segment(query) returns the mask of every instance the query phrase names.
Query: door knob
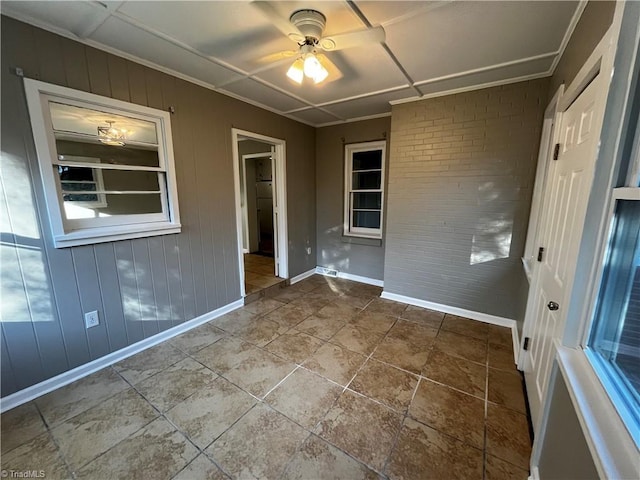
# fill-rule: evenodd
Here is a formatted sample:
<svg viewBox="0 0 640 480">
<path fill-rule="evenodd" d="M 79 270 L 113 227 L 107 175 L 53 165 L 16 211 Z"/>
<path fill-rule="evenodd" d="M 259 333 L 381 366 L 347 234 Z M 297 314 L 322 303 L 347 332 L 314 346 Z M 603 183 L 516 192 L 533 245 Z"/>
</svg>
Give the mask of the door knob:
<svg viewBox="0 0 640 480">
<path fill-rule="evenodd" d="M 559 304 L 553 301 L 551 301 L 547 304 L 547 308 L 552 311 L 555 311 L 559 309 Z"/>
</svg>

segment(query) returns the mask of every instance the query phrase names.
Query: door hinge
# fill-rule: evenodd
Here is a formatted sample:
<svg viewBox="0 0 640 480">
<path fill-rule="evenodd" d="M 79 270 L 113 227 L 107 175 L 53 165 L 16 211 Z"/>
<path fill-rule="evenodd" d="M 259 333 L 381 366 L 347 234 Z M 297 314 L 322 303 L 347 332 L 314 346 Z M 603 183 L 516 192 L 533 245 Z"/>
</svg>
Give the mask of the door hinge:
<svg viewBox="0 0 640 480">
<path fill-rule="evenodd" d="M 523 349 L 524 351 L 528 351 L 530 339 L 530 337 L 526 337 L 524 338 Z"/>
<path fill-rule="evenodd" d="M 539 247 L 537 258 L 538 263 L 539 262 L 542 262 L 544 250 L 544 247 Z"/>
<path fill-rule="evenodd" d="M 558 160 L 560 151 L 560 144 L 558 143 L 556 143 L 554 147 L 553 160 Z"/>
</svg>

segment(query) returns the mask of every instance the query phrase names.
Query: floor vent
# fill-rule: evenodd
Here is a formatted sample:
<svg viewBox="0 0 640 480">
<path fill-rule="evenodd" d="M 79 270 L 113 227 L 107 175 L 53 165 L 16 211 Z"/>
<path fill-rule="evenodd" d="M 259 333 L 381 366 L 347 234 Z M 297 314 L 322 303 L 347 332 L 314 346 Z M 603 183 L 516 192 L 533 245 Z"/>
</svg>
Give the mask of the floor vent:
<svg viewBox="0 0 640 480">
<path fill-rule="evenodd" d="M 316 267 L 316 273 L 324 275 L 333 277 L 337 277 L 338 273 L 336 270 L 331 269 L 324 267 Z"/>
</svg>

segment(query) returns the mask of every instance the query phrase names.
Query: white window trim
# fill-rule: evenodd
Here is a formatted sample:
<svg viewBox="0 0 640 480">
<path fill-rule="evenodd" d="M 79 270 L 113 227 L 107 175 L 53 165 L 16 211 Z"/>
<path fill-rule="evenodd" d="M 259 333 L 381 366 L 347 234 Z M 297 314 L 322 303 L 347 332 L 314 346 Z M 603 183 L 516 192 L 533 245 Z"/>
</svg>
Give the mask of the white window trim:
<svg viewBox="0 0 640 480">
<path fill-rule="evenodd" d="M 26 78 L 24 84 L 46 203 L 47 213 L 51 227 L 54 247 L 59 248 L 176 233 L 181 232 L 173 151 L 170 114 L 160 110 Z M 49 96 L 70 105 L 87 107 L 87 103 L 106 112 L 128 116 L 153 122 L 157 125 L 159 168 L 145 168 L 145 170 L 156 170 L 165 176 L 166 188 L 165 193 L 165 182 L 160 182 L 162 205 L 163 212 L 158 214 L 124 215 L 112 218 L 115 225 L 108 225 L 109 221 L 105 221 L 100 226 L 90 223 L 66 220 L 58 197 L 57 184 L 52 167 L 52 160 L 57 154 L 55 146 L 47 100 Z M 135 170 L 136 166 L 132 166 L 127 170 Z"/>
<path fill-rule="evenodd" d="M 385 200 L 386 148 L 386 141 L 372 141 L 345 145 L 344 163 L 345 167 L 344 200 L 343 236 L 367 238 L 377 239 L 381 239 L 384 222 Z M 352 178 L 353 154 L 358 152 L 380 150 L 382 155 L 381 158 L 381 182 L 380 189 L 368 190 L 369 192 L 381 192 L 380 228 L 378 229 L 352 227 L 352 220 L 353 210 L 351 206 Z"/>
</svg>

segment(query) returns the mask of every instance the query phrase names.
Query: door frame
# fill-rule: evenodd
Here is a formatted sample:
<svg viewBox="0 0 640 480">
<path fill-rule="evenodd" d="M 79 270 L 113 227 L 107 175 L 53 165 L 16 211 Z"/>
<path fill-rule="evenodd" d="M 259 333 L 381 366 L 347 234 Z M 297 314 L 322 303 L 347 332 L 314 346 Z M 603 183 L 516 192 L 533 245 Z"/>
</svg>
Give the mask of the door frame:
<svg viewBox="0 0 640 480">
<path fill-rule="evenodd" d="M 245 242 L 247 246 L 250 246 L 249 229 L 249 224 L 247 204 L 247 188 L 246 165 L 246 160 L 250 159 L 270 157 L 273 158 L 273 152 L 269 151 L 268 152 L 264 152 L 249 154 L 242 155 L 242 178 L 245 184 L 244 195 L 240 200 L 244 200 L 245 209 L 242 209 L 243 219 L 247 227 L 246 235 L 243 237 Z M 243 253 L 250 253 L 250 248 L 244 249 L 243 247 Z M 272 162 L 272 171 L 275 165 Z"/>
<path fill-rule="evenodd" d="M 238 148 L 239 137 L 244 137 L 272 145 L 274 152 L 273 160 L 276 173 L 274 199 L 274 213 L 277 213 L 277 221 L 274 225 L 274 239 L 277 243 L 277 248 L 274 248 L 274 259 L 277 264 L 278 277 L 288 279 L 288 232 L 287 209 L 286 174 L 286 144 L 285 140 L 272 137 L 232 127 L 231 131 L 232 141 L 232 151 L 234 178 L 235 207 L 239 275 L 241 298 L 246 296 L 244 276 L 244 256 L 242 238 L 242 214 L 240 188 L 240 158 Z"/>
<path fill-rule="evenodd" d="M 615 54 L 615 42 L 618 36 L 619 24 L 615 18 L 613 23 L 579 71 L 571 83 L 557 100 L 556 107 L 560 117 L 573 103 L 596 76 L 601 76 L 598 94 L 595 101 L 600 104 L 599 108 L 602 113 L 596 120 L 594 127 L 600 137 L 602 133 L 603 117 L 607 99 Z M 523 349 L 525 339 L 534 330 L 536 319 L 532 318 L 535 308 L 534 303 L 539 286 L 540 269 L 533 269 L 526 308 L 518 366 L 522 371 L 529 367 L 529 353 Z M 567 307 L 564 320 L 564 328 L 559 337 L 554 339 L 553 350 L 557 351 L 559 346 L 567 343 L 567 338 L 575 334 L 576 326 L 570 323 L 570 314 L 574 298 L 576 271 L 567 292 L 567 297 L 563 302 Z M 545 431 L 549 405 L 551 380 L 547 377 L 543 397 L 541 401 L 537 424 L 533 426 L 536 437 L 543 437 Z M 535 236 L 538 240 L 543 237 L 548 225 L 548 213 L 545 208 L 548 199 L 550 182 L 546 178 L 543 196 L 543 212 L 541 216 L 541 227 Z M 539 453 L 534 449 L 531 458 L 531 466 L 535 465 Z M 595 142 L 591 155 L 597 158 L 599 142 Z M 560 128 L 560 121 L 557 121 L 555 130 Z M 547 169 L 547 177 L 553 170 Z M 553 376 L 551 368 L 549 377 Z M 553 358 L 557 357 L 554 352 Z"/>
</svg>

